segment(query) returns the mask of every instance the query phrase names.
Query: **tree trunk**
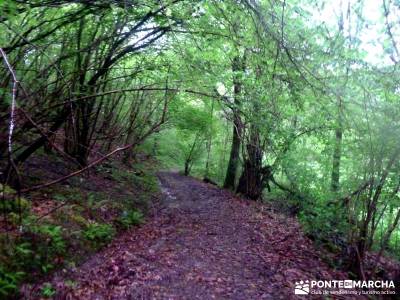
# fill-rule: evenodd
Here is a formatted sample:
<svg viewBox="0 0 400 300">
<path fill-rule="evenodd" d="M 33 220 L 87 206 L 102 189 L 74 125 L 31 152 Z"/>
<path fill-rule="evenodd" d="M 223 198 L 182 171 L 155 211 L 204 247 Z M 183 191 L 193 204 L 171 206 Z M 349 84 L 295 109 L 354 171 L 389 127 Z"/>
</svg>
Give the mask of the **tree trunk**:
<svg viewBox="0 0 400 300">
<path fill-rule="evenodd" d="M 192 145 L 185 159 L 184 170 L 184 175 L 187 176 L 191 173 L 190 172 L 192 166 L 193 160 L 193 156 L 196 148 L 200 133 L 198 132 L 195 137 Z"/>
<path fill-rule="evenodd" d="M 184 170 L 184 175 L 187 176 L 190 174 L 190 161 L 188 160 L 185 161 Z"/>
<path fill-rule="evenodd" d="M 247 145 L 247 157 L 245 161 L 244 168 L 241 176 L 239 182 L 237 189 L 237 193 L 240 193 L 251 199 L 256 200 L 260 198 L 262 194 L 263 188 L 263 181 L 262 158 L 262 151 L 260 146 L 259 135 L 255 128 L 252 128 L 251 137 L 249 142 Z"/>
<path fill-rule="evenodd" d="M 241 139 L 242 129 L 242 124 L 240 116 L 240 112 L 239 107 L 241 102 L 240 95 L 242 87 L 239 79 L 236 73 L 233 80 L 234 88 L 234 97 L 233 120 L 233 124 L 232 143 L 229 161 L 225 179 L 224 184 L 224 188 L 226 188 L 234 190 L 235 188 L 236 175 L 239 158 L 240 150 Z M 232 70 L 234 73 L 238 71 L 243 71 L 244 67 L 244 64 L 238 56 L 234 58 L 232 65 Z"/>
<path fill-rule="evenodd" d="M 343 132 L 342 119 L 342 102 L 340 97 L 338 97 L 338 120 L 335 131 L 335 140 L 332 164 L 331 183 L 331 191 L 335 193 L 339 192 L 340 186 L 340 165 L 341 161 L 342 143 Z"/>
<path fill-rule="evenodd" d="M 207 150 L 207 156 L 205 168 L 205 173 L 204 178 L 208 178 L 209 176 L 210 155 L 211 151 L 212 141 L 212 122 L 211 125 L 211 130 L 209 130 L 209 132 L 206 146 Z M 214 101 L 212 101 L 211 105 L 211 109 L 210 113 L 211 121 L 211 123 L 213 119 L 214 105 Z"/>
<path fill-rule="evenodd" d="M 365 253 L 369 250 L 368 246 L 368 242 L 370 231 L 370 224 L 374 214 L 375 214 L 378 203 L 380 197 L 390 171 L 400 155 L 400 146 L 394 152 L 381 176 L 373 194 L 372 199 L 369 200 L 367 207 L 366 215 L 360 226 L 358 238 L 356 245 L 353 250 L 353 252 L 350 256 L 351 261 L 350 265 L 350 269 L 356 274 L 364 276 L 363 271 L 363 264 Z"/>
</svg>

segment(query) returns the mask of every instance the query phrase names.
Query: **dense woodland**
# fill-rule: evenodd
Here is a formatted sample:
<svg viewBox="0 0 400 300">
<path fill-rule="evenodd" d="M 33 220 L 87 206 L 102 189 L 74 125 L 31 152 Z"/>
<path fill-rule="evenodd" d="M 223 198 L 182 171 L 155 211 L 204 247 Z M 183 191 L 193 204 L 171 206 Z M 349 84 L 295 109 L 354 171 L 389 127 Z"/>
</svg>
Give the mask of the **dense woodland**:
<svg viewBox="0 0 400 300">
<path fill-rule="evenodd" d="M 33 204 L 53 197 L 69 184 L 79 193 L 79 183 L 100 172 L 110 172 L 118 182 L 117 171 L 128 167 L 135 178 L 149 184 L 144 174 L 151 168 L 178 171 L 218 185 L 252 201 L 258 201 L 288 215 L 297 217 L 304 231 L 318 246 L 337 254 L 334 265 L 357 278 L 386 274 L 377 264 L 366 275 L 365 262 L 369 253 L 396 260 L 400 259 L 400 104 L 399 91 L 400 3 L 396 0 L 368 1 L 261 0 L 225 1 L 150 0 L 76 1 L 55 0 L 29 1 L 1 0 L 0 5 L 0 165 L 2 203 L 0 273 L 0 293 L 4 296 L 14 294 L 20 282 L 33 279 L 28 274 L 45 274 L 63 264 L 53 260 L 67 251 L 61 226 L 43 222 L 46 218 L 33 214 Z M 116 228 L 98 221 L 83 226 L 85 239 L 98 241 L 96 249 L 109 241 Z M 141 209 L 121 207 L 125 213 L 122 223 L 128 226 L 143 222 Z M 96 195 L 85 193 L 80 205 L 95 206 Z M 64 209 L 70 198 L 61 193 L 57 203 Z M 151 167 L 138 163 L 145 159 L 153 161 Z M 57 214 L 58 204 L 44 214 Z M 52 296 L 52 289 L 48 286 L 42 293 Z M 54 170 L 50 177 L 45 170 Z"/>
</svg>

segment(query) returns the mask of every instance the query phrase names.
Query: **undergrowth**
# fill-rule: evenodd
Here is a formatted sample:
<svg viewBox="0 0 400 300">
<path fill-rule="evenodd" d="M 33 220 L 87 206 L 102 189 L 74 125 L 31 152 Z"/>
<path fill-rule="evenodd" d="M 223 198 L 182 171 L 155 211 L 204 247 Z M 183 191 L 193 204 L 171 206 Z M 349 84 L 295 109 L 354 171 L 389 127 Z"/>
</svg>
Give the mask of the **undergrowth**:
<svg viewBox="0 0 400 300">
<path fill-rule="evenodd" d="M 153 169 L 145 164 L 138 164 L 131 168 L 120 166 L 109 166 L 107 171 L 102 166 L 97 169 L 97 176 L 105 174 L 111 174 L 108 188 L 91 190 L 78 184 L 83 181 L 76 178 L 67 188 L 59 187 L 40 192 L 33 196 L 43 199 L 34 210 L 31 206 L 32 199 L 21 198 L 16 201 L 3 201 L 3 211 L 7 216 L 8 230 L 3 230 L 0 234 L 0 299 L 10 299 L 18 297 L 18 291 L 21 283 L 27 283 L 36 281 L 43 276 L 64 266 L 73 266 L 81 262 L 82 258 L 108 244 L 119 231 L 128 229 L 143 223 L 148 203 L 158 190 L 157 181 Z M 55 288 L 49 284 L 44 284 L 41 291 L 43 298 L 51 298 L 56 292 Z M 8 196 L 14 192 L 9 186 L 0 189 Z M 52 204 L 49 209 L 44 206 L 48 202 Z"/>
</svg>

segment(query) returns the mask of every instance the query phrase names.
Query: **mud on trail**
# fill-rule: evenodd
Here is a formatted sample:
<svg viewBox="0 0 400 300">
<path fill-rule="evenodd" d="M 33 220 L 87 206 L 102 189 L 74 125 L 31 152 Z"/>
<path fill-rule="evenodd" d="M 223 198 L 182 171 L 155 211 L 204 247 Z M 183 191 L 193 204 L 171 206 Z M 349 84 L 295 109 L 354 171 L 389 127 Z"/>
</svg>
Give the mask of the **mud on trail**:
<svg viewBox="0 0 400 300">
<path fill-rule="evenodd" d="M 299 280 L 316 279 L 326 280 L 333 279 L 347 279 L 345 274 L 332 270 L 320 260 L 320 256 L 311 243 L 302 233 L 298 224 L 295 220 L 273 213 L 260 204 L 250 201 L 239 199 L 229 192 L 191 178 L 172 173 L 160 173 L 159 177 L 165 198 L 161 206 L 145 224 L 124 233 L 107 247 L 76 269 L 54 277 L 52 283 L 58 292 L 54 299 L 229 299 L 302 299 L 294 294 L 294 282 Z"/>
</svg>

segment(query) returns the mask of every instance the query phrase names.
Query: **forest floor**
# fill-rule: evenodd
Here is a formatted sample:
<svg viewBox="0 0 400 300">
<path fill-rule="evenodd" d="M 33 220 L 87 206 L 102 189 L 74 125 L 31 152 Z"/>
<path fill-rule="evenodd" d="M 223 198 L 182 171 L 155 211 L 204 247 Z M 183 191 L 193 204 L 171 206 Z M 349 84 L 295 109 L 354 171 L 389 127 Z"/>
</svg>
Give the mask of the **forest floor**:
<svg viewBox="0 0 400 300">
<path fill-rule="evenodd" d="M 58 290 L 53 299 L 301 299 L 306 296 L 293 295 L 295 281 L 317 279 L 323 280 L 336 279 L 347 279 L 347 274 L 330 269 L 321 259 L 321 255 L 309 239 L 304 236 L 296 220 L 273 212 L 267 206 L 241 199 L 229 192 L 190 177 L 185 177 L 175 173 L 161 172 L 159 178 L 164 195 L 164 199 L 142 226 L 123 233 L 108 246 L 77 268 L 57 273 L 50 282 Z M 321 296 L 310 296 L 320 300 Z M 41 299 L 33 296 L 29 299 Z"/>
</svg>

